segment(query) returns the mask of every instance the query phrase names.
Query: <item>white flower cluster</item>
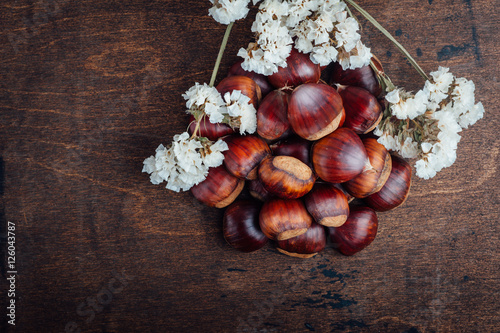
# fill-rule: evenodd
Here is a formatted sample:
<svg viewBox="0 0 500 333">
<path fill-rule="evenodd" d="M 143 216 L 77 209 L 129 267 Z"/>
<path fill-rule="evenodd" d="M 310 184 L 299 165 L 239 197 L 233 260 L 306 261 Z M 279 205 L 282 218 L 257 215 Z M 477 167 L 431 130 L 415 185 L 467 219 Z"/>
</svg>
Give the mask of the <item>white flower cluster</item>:
<svg viewBox="0 0 500 333">
<path fill-rule="evenodd" d="M 216 143 L 208 142 L 204 144 L 196 139 L 191 139 L 188 133 L 185 132 L 179 135 L 175 135 L 171 147 L 167 149 L 161 144 L 156 150 L 156 154 L 144 160 L 142 172 L 146 172 L 150 175 L 150 179 L 153 184 L 159 184 L 163 182 L 167 182 L 166 188 L 177 192 L 189 190 L 193 186 L 205 180 L 209 167 L 216 167 L 222 164 L 224 157 L 222 152 L 229 149 L 225 141 L 219 140 Z"/>
<path fill-rule="evenodd" d="M 474 94 L 475 87 L 473 82 L 462 78 L 456 78 L 450 73 L 448 68 L 440 67 L 437 71 L 431 73 L 432 79 L 425 82 L 424 88 L 414 95 L 401 89 L 395 89 L 389 92 L 385 98 L 389 102 L 390 114 L 377 127 L 374 134 L 379 136 L 378 141 L 389 150 L 397 151 L 404 158 L 419 158 L 415 164 L 417 176 L 426 179 L 432 178 L 442 169 L 450 166 L 455 162 L 457 145 L 460 140 L 459 131 L 473 124 L 483 117 L 484 108 L 481 102 L 476 104 Z"/>
<path fill-rule="evenodd" d="M 214 5 L 209 10 L 209 15 L 213 17 L 219 23 L 227 25 L 237 20 L 245 18 L 249 12 L 248 5 L 250 1 L 248 0 L 209 0 Z"/>
<path fill-rule="evenodd" d="M 208 116 L 211 123 L 218 123 L 223 121 L 224 117 L 221 110 L 225 104 L 220 94 L 215 87 L 211 87 L 205 83 L 201 86 L 197 81 L 194 86 L 193 86 L 182 95 L 187 100 L 186 105 L 188 112 L 192 114 L 196 117 L 197 113 L 204 113 Z"/>
<path fill-rule="evenodd" d="M 185 106 L 188 108 L 187 112 L 193 114 L 198 119 L 202 113 L 208 116 L 211 123 L 225 123 L 229 125 L 233 128 L 238 128 L 241 134 L 247 133 L 251 134 L 255 132 L 257 120 L 256 115 L 256 110 L 250 99 L 239 90 L 235 90 L 225 93 L 224 98 L 220 94 L 217 89 L 206 84 L 201 85 L 196 82 L 186 93 L 182 95 L 187 101 Z"/>
<path fill-rule="evenodd" d="M 277 71 L 279 66 L 286 67 L 286 60 L 291 51 L 293 41 L 288 29 L 284 23 L 289 8 L 288 3 L 274 0 L 266 0 L 259 5 L 259 10 L 253 23 L 251 29 L 256 35 L 256 43 L 250 43 L 247 49 L 241 48 L 237 55 L 243 58 L 242 68 L 249 71 L 253 71 L 265 75 L 269 75 Z"/>
<path fill-rule="evenodd" d="M 224 99 L 226 103 L 225 109 L 230 118 L 230 126 L 235 128 L 239 128 L 240 134 L 249 133 L 255 133 L 257 126 L 257 120 L 255 107 L 250 102 L 250 98 L 243 94 L 242 94 L 240 90 L 234 90 L 231 92 L 225 92 Z"/>
<path fill-rule="evenodd" d="M 247 49 L 241 48 L 237 54 L 245 60 L 242 64 L 243 69 L 266 75 L 270 75 L 278 71 L 278 67 L 286 67 L 286 59 L 289 55 L 293 44 L 298 51 L 308 54 L 314 63 L 325 66 L 334 61 L 338 61 L 344 69 L 352 69 L 368 65 L 372 56 L 370 50 L 360 41 L 359 24 L 355 19 L 347 16 L 346 5 L 342 0 L 265 0 L 259 7 L 259 11 L 252 26 L 252 30 L 256 35 L 256 43 L 250 43 Z"/>
</svg>

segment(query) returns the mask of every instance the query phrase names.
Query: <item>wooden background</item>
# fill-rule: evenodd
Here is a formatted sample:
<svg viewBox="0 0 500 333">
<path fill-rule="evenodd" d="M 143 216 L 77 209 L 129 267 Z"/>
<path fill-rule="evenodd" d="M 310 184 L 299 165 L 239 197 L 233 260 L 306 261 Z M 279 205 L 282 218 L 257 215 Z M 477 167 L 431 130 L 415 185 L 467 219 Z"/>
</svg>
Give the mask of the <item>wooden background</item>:
<svg viewBox="0 0 500 333">
<path fill-rule="evenodd" d="M 493 0 L 359 0 L 416 58 L 427 73 L 445 65 L 456 75 L 472 79 L 486 110 L 485 118 L 463 132 L 456 163 L 431 180 L 414 179 L 410 196 L 402 208 L 379 215 L 379 235 L 369 248 L 353 257 L 345 257 L 330 249 L 307 261 L 280 255 L 271 245 L 253 254 L 240 254 L 225 244 L 221 234 L 222 210 L 204 207 L 188 193 L 173 193 L 149 183 L 147 174 L 141 173 L 142 163 L 160 143 L 168 144 L 174 134 L 185 131 L 188 119 L 181 94 L 196 82 L 208 82 L 225 29 L 207 16 L 209 1 L 130 1 L 4 0 L 0 4 L 0 213 L 2 240 L 1 331 L 34 332 L 232 332 L 236 331 L 287 332 L 497 332 L 500 326 L 499 241 L 499 79 L 498 9 Z M 395 48 L 363 19 L 363 37 L 396 83 L 415 90 L 424 83 Z M 17 224 L 16 328 L 9 327 L 4 314 L 8 299 L 6 294 L 5 233 L 7 220 Z M 219 82 L 236 58 L 237 51 L 251 40 L 250 19 L 236 23 L 218 77 Z"/>
</svg>

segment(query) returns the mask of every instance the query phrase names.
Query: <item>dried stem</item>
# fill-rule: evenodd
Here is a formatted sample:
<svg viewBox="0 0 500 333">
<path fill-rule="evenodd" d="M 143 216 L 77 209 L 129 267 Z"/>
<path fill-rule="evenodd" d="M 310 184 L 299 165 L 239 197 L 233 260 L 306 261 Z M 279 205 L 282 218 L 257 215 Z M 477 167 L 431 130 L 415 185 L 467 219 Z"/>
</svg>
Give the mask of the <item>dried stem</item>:
<svg viewBox="0 0 500 333">
<path fill-rule="evenodd" d="M 405 55 L 410 63 L 425 80 L 430 80 L 426 74 L 411 55 L 409 53 L 395 38 L 366 11 L 352 0 L 345 0 L 345 2 L 350 4 L 354 8 L 362 15 L 389 39 L 399 50 L 404 55 Z"/>
</svg>

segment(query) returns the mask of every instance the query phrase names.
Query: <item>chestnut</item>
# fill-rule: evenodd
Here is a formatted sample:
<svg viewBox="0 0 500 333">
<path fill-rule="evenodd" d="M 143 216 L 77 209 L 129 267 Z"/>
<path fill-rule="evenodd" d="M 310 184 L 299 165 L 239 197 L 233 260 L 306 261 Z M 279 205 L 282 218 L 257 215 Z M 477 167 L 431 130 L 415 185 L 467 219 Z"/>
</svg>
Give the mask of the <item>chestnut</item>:
<svg viewBox="0 0 500 333">
<path fill-rule="evenodd" d="M 391 172 L 392 166 L 392 161 L 391 156 L 387 150 L 382 144 L 378 143 L 376 139 L 372 138 L 364 138 L 362 141 L 367 152 L 370 163 L 373 168 L 364 171 L 352 179 L 343 184 L 344 187 L 348 193 L 357 198 L 364 198 L 371 194 L 379 191 L 383 187 Z"/>
<path fill-rule="evenodd" d="M 291 156 L 296 158 L 307 165 L 312 168 L 312 163 L 310 157 L 310 153 L 312 142 L 297 136 L 293 136 L 291 137 L 280 141 L 271 145 L 270 146 L 273 155 Z"/>
<path fill-rule="evenodd" d="M 375 211 L 368 207 L 362 206 L 354 206 L 350 208 L 350 214 L 346 221 L 342 226 L 338 227 L 329 228 L 329 236 L 333 246 L 339 250 L 343 254 L 349 256 L 354 254 L 366 248 L 376 237 L 378 226 L 378 220 Z"/>
<path fill-rule="evenodd" d="M 325 84 L 311 83 L 307 83 L 301 85 L 292 92 L 288 106 L 288 118 L 291 126 L 294 132 L 303 138 L 312 141 L 317 140 L 329 134 L 337 129 L 343 117 L 343 107 L 341 98 L 335 89 Z"/>
<path fill-rule="evenodd" d="M 262 98 L 263 98 L 269 93 L 273 90 L 273 88 L 265 75 L 259 74 L 252 71 L 248 71 L 244 70 L 241 66 L 243 59 L 241 59 L 235 63 L 230 67 L 228 75 L 229 76 L 239 75 L 248 77 L 255 81 L 255 83 L 259 86 L 261 90 Z"/>
<path fill-rule="evenodd" d="M 279 139 L 290 132 L 290 124 L 287 116 L 288 102 L 289 94 L 280 90 L 274 90 L 263 99 L 257 111 L 257 133 L 263 138 L 267 140 L 275 140 Z"/>
<path fill-rule="evenodd" d="M 229 149 L 223 152 L 224 156 L 224 164 L 229 172 L 235 176 L 241 178 L 252 179 L 256 179 L 258 166 L 263 159 L 271 154 L 271 150 L 265 141 L 254 135 L 247 135 L 243 136 L 235 134 L 224 138 L 224 140 L 227 144 Z"/>
<path fill-rule="evenodd" d="M 325 248 L 326 242 L 326 235 L 325 228 L 317 223 L 313 222 L 306 232 L 298 236 L 286 240 L 278 241 L 278 245 L 277 250 L 282 253 L 293 257 L 304 258 L 309 258 L 314 256 Z"/>
<path fill-rule="evenodd" d="M 350 86 L 355 86 L 363 88 L 369 91 L 373 96 L 379 96 L 382 92 L 382 86 L 379 81 L 376 74 L 370 66 L 371 65 L 367 65 L 356 69 L 350 69 L 344 70 L 341 65 L 337 62 L 332 64 L 331 70 L 330 84 L 340 84 Z M 381 71 L 381 65 L 379 61 L 374 56 L 372 60 Z"/>
<path fill-rule="evenodd" d="M 296 199 L 302 197 L 311 190 L 315 182 L 315 178 L 311 168 L 296 158 L 288 156 L 270 156 L 261 161 L 258 171 L 258 176 L 264 187 L 269 193 L 281 198 L 290 199 Z"/>
<path fill-rule="evenodd" d="M 246 76 L 238 75 L 230 76 L 225 78 L 218 84 L 216 88 L 223 97 L 226 92 L 231 92 L 235 90 L 240 90 L 242 94 L 250 98 L 251 102 L 257 110 L 258 106 L 262 97 L 260 88 L 255 81 L 250 78 Z"/>
<path fill-rule="evenodd" d="M 234 133 L 234 131 L 229 125 L 222 123 L 211 123 L 208 118 L 204 115 L 201 119 L 197 134 L 201 137 L 205 137 L 212 141 L 217 141 L 218 138 Z M 189 134 L 193 134 L 197 124 L 195 118 L 191 114 L 190 121 L 189 130 Z"/>
<path fill-rule="evenodd" d="M 191 188 L 191 193 L 201 202 L 211 207 L 222 208 L 227 206 L 232 203 L 241 192 L 244 186 L 244 181 L 232 175 L 222 165 L 214 168 L 210 168 L 207 176 L 205 180 L 196 185 Z"/>
<path fill-rule="evenodd" d="M 298 199 L 285 199 L 275 198 L 264 203 L 259 216 L 259 224 L 262 231 L 269 239 L 276 240 L 285 240 L 305 233 L 312 223 L 314 221 L 307 211 L 302 201 Z"/>
<path fill-rule="evenodd" d="M 410 165 L 403 159 L 393 155 L 391 155 L 392 164 L 392 168 L 388 178 L 383 187 L 379 191 L 372 194 L 364 199 L 367 205 L 377 211 L 387 211 L 395 208 L 403 204 L 408 196 L 411 185 L 412 170 Z"/>
<path fill-rule="evenodd" d="M 248 180 L 248 188 L 250 195 L 254 198 L 263 202 L 264 202 L 271 198 L 272 194 L 267 191 L 264 186 L 260 180 L 261 179 L 256 179 L 252 180 Z"/>
<path fill-rule="evenodd" d="M 368 133 L 374 129 L 382 119 L 383 111 L 376 97 L 370 93 L 370 92 L 363 88 L 351 86 L 346 86 L 348 87 L 339 88 L 339 93 L 342 99 L 345 112 L 345 121 L 343 126 L 354 130 L 356 133 L 361 134 Z"/>
<path fill-rule="evenodd" d="M 233 202 L 225 211 L 223 219 L 223 233 L 225 241 L 236 249 L 243 252 L 253 252 L 263 247 L 268 242 L 268 238 L 261 232 L 259 225 L 259 215 L 261 204 L 254 201 L 243 200 Z"/>
<path fill-rule="evenodd" d="M 349 206 L 347 197 L 342 191 L 331 184 L 316 184 L 311 192 L 308 193 L 304 198 L 304 202 L 308 211 L 317 223 L 329 227 L 337 227 L 344 224 L 349 214 Z"/>
<path fill-rule="evenodd" d="M 291 87 L 296 87 L 305 83 L 316 83 L 319 81 L 321 74 L 321 70 L 319 64 L 314 64 L 311 60 L 309 55 L 300 52 L 294 48 L 292 48 L 291 52 L 286 61 L 287 67 L 278 67 L 278 71 L 268 77 L 268 81 L 276 88 Z"/>
<path fill-rule="evenodd" d="M 366 151 L 360 138 L 353 130 L 344 127 L 339 129 L 320 140 L 315 143 L 312 148 L 312 160 L 314 169 L 317 175 L 326 182 L 337 183 L 345 182 L 359 175 L 363 170 L 372 168 Z"/>
</svg>

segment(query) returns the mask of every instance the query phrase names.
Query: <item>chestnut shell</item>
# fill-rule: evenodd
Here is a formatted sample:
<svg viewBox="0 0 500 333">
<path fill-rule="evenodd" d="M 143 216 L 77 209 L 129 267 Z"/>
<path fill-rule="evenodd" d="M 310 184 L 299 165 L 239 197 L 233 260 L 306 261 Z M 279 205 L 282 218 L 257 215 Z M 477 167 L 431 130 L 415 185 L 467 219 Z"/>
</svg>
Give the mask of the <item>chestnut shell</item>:
<svg viewBox="0 0 500 333">
<path fill-rule="evenodd" d="M 257 131 L 258 135 L 267 140 L 275 140 L 279 139 L 285 135 L 290 131 L 290 124 L 287 115 L 289 94 L 279 90 L 274 90 L 267 95 L 261 102 L 257 111 Z"/>
<path fill-rule="evenodd" d="M 378 227 L 378 221 L 376 213 L 371 208 L 363 206 L 352 206 L 350 209 L 350 214 L 347 220 L 342 226 L 338 227 L 329 228 L 329 234 L 332 244 L 343 254 L 349 256 L 354 254 L 362 250 L 372 243 L 376 236 Z"/>
<path fill-rule="evenodd" d="M 190 190 L 197 200 L 211 207 L 222 208 L 227 206 L 232 203 L 241 192 L 244 186 L 244 181 L 232 175 L 222 165 L 214 168 L 210 168 L 206 179 L 198 184 L 193 186 Z"/>
<path fill-rule="evenodd" d="M 321 74 L 321 70 L 319 64 L 314 64 L 311 60 L 309 55 L 300 52 L 294 48 L 292 48 L 291 52 L 287 59 L 286 58 L 287 67 L 278 67 L 278 71 L 268 77 L 268 81 L 276 88 L 281 88 L 286 86 L 291 87 L 295 87 L 305 83 L 315 83 L 319 81 Z"/>
<path fill-rule="evenodd" d="M 362 141 L 369 157 L 370 163 L 373 168 L 371 169 L 365 170 L 354 178 L 343 184 L 343 187 L 353 196 L 357 198 L 363 198 L 380 190 L 384 185 L 390 175 L 392 167 L 392 159 L 387 149 L 374 138 L 366 137 Z"/>
<path fill-rule="evenodd" d="M 197 135 L 201 137 L 205 137 L 212 141 L 217 141 L 218 138 L 234 133 L 234 131 L 229 125 L 222 123 L 211 123 L 207 117 L 203 115 Z M 194 132 L 197 123 L 193 115 L 190 117 L 189 134 L 191 134 Z"/>
<path fill-rule="evenodd" d="M 363 88 L 367 90 L 375 96 L 379 96 L 382 91 L 382 87 L 378 80 L 374 71 L 369 65 L 361 67 L 362 68 L 344 70 L 338 62 L 334 62 L 331 66 L 330 84 L 340 84 L 350 86 L 355 86 Z"/>
<path fill-rule="evenodd" d="M 273 155 L 277 156 L 281 155 L 294 157 L 298 159 L 307 165 L 312 168 L 312 162 L 310 156 L 310 152 L 313 142 L 302 138 L 297 136 L 293 136 L 291 137 L 280 141 L 274 144 L 270 145 Z"/>
<path fill-rule="evenodd" d="M 225 211 L 223 219 L 223 233 L 225 241 L 236 249 L 243 252 L 253 252 L 263 247 L 268 242 L 268 238 L 264 235 L 260 229 L 259 222 L 259 215 L 261 204 L 257 202 L 248 200 L 234 201 Z"/>
<path fill-rule="evenodd" d="M 233 76 L 237 75 L 246 76 L 250 78 L 255 81 L 258 86 L 260 87 L 262 96 L 263 98 L 269 93 L 273 90 L 273 88 L 265 75 L 260 74 L 250 71 L 244 70 L 241 66 L 243 58 L 232 65 L 229 70 L 228 76 Z"/>
<path fill-rule="evenodd" d="M 253 179 L 257 179 L 257 169 L 259 164 L 263 159 L 271 154 L 271 150 L 264 140 L 254 135 L 247 135 L 243 136 L 235 134 L 224 138 L 224 140 L 227 144 L 229 149 L 223 152 L 224 156 L 224 164 L 229 172 L 235 176 L 240 178 Z"/>
<path fill-rule="evenodd" d="M 320 178 L 328 182 L 335 183 L 345 182 L 359 175 L 369 163 L 368 155 L 363 145 L 362 141 L 356 133 L 350 129 L 346 128 L 340 128 L 315 143 L 312 148 L 312 159 L 315 172 Z"/>
<path fill-rule="evenodd" d="M 342 99 L 335 89 L 325 84 L 311 83 L 307 83 L 301 85 L 293 91 L 288 104 L 288 118 L 291 126 L 295 133 L 305 139 L 313 141 L 321 138 L 329 134 L 338 128 L 343 116 L 342 114 L 343 110 Z"/>
<path fill-rule="evenodd" d="M 313 222 L 304 234 L 288 239 L 289 240 L 278 241 L 278 251 L 291 256 L 295 257 L 304 258 L 308 258 L 313 256 L 324 249 L 326 245 L 326 235 L 325 228 L 318 224 Z"/>
<path fill-rule="evenodd" d="M 250 78 L 246 76 L 238 75 L 230 76 L 225 78 L 218 84 L 216 88 L 223 98 L 226 92 L 231 92 L 234 90 L 240 90 L 242 94 L 250 98 L 251 102 L 257 110 L 258 106 L 262 97 L 260 88 L 255 81 Z"/>
<path fill-rule="evenodd" d="M 315 182 L 315 177 L 311 168 L 296 158 L 289 156 L 269 156 L 260 163 L 258 171 L 258 177 L 267 191 L 273 195 L 287 199 L 296 199 L 302 197 L 312 189 Z"/>
<path fill-rule="evenodd" d="M 392 163 L 392 167 L 390 175 L 382 188 L 377 192 L 370 195 L 364 199 L 367 205 L 377 211 L 387 211 L 398 207 L 403 204 L 406 200 L 410 191 L 412 171 L 411 166 L 403 159 L 397 156 L 391 155 Z"/>
<path fill-rule="evenodd" d="M 356 133 L 361 134 L 369 132 L 375 128 L 382 118 L 382 109 L 376 97 L 365 89 L 359 87 L 349 86 L 341 89 L 339 93 L 342 99 L 343 104 L 346 116 L 343 126 L 354 130 Z"/>
<path fill-rule="evenodd" d="M 277 198 L 267 201 L 262 208 L 259 217 L 259 223 L 262 231 L 269 239 L 276 240 L 285 240 L 299 235 L 305 233 L 312 223 L 314 221 L 307 211 L 302 201 L 298 199 L 282 199 Z"/>
<path fill-rule="evenodd" d="M 349 209 L 348 200 L 343 191 L 332 184 L 319 184 L 319 183 L 314 186 L 313 190 L 304 197 L 304 202 L 308 211 L 317 223 L 330 227 L 337 227 L 344 224 L 349 214 Z"/>
</svg>

